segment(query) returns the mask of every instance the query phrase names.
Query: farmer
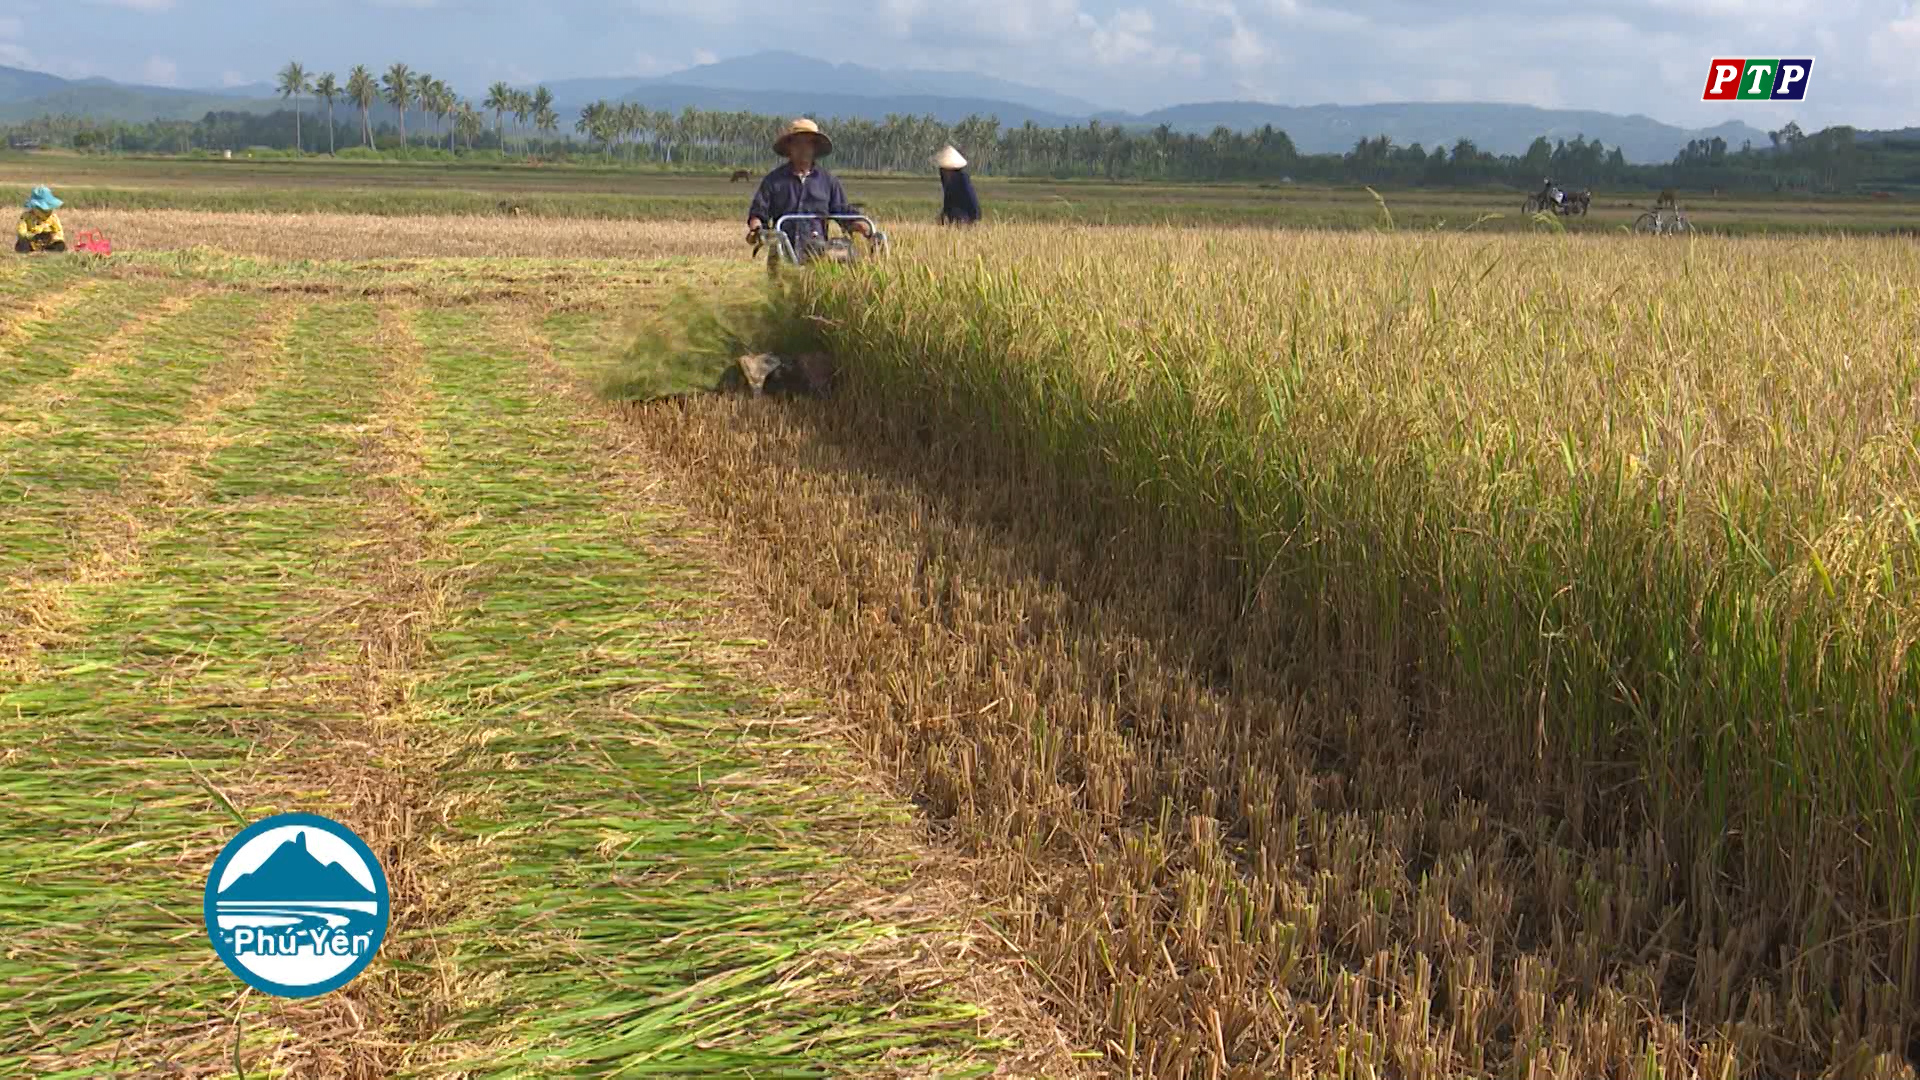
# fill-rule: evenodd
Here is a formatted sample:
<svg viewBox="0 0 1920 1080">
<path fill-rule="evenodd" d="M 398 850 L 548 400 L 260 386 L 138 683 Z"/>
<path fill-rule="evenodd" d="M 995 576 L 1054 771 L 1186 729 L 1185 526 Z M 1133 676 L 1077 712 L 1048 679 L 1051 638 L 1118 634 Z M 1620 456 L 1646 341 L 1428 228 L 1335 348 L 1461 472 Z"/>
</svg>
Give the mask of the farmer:
<svg viewBox="0 0 1920 1080">
<path fill-rule="evenodd" d="M 772 146 L 776 154 L 788 160 L 765 176 L 751 202 L 748 215 L 748 241 L 754 242 L 761 227 L 789 214 L 825 214 L 842 215 L 855 213 L 839 181 L 816 162 L 832 152 L 832 142 L 811 119 L 795 119 Z M 787 223 L 787 235 L 797 251 L 804 251 L 808 239 L 826 240 L 826 224 L 816 219 Z M 852 230 L 871 239 L 866 222 L 849 222 Z"/>
<path fill-rule="evenodd" d="M 61 224 L 55 211 L 64 204 L 45 186 L 34 187 L 25 204 L 25 209 L 17 229 L 16 252 L 26 254 L 41 252 L 63 252 L 67 250 Z"/>
<path fill-rule="evenodd" d="M 968 162 L 954 146 L 947 145 L 933 157 L 933 164 L 939 170 L 943 192 L 943 207 L 940 218 L 942 224 L 970 225 L 978 222 L 982 216 L 979 201 L 967 172 Z"/>
</svg>

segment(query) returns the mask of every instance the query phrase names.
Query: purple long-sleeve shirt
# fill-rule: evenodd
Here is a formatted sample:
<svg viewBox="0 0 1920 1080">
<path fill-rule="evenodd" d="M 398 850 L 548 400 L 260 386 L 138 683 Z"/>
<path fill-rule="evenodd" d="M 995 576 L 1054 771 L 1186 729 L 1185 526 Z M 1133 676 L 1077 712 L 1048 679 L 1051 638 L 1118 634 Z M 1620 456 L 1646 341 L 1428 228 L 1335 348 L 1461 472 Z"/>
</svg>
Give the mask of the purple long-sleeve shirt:
<svg viewBox="0 0 1920 1080">
<path fill-rule="evenodd" d="M 844 215 L 854 213 L 841 184 L 832 174 L 816 164 L 804 179 L 796 174 L 790 162 L 776 168 L 764 178 L 751 202 L 748 214 L 749 221 L 756 220 L 770 227 L 782 216 L 795 213 Z M 818 229 L 818 223 L 813 223 L 811 229 Z"/>
</svg>

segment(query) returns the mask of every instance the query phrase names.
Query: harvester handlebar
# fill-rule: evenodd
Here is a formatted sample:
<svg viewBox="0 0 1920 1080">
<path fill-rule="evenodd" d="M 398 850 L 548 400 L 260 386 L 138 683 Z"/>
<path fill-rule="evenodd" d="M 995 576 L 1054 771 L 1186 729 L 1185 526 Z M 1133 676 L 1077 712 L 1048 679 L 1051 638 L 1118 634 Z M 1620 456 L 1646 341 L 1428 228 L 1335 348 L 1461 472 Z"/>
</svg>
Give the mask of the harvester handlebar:
<svg viewBox="0 0 1920 1080">
<path fill-rule="evenodd" d="M 878 232 L 877 224 L 869 217 L 863 214 L 837 214 L 796 213 L 781 216 L 773 225 L 774 230 L 783 230 L 789 222 L 801 220 L 815 220 L 823 222 L 837 222 L 845 226 L 856 223 L 864 223 L 870 232 Z"/>
</svg>

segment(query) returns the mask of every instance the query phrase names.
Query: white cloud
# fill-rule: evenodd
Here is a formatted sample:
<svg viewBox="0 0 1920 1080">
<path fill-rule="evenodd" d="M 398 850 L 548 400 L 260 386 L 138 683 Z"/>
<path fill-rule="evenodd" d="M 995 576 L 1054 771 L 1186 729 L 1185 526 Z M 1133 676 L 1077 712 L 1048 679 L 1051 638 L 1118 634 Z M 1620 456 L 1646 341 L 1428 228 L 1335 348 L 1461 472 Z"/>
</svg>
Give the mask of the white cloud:
<svg viewBox="0 0 1920 1080">
<path fill-rule="evenodd" d="M 775 47 L 869 66 L 976 71 L 1131 110 L 1235 96 L 1294 103 L 1481 99 L 1586 108 L 1700 126 L 1741 118 L 1760 128 L 1795 119 L 1805 128 L 1845 122 L 1880 128 L 1920 122 L 1920 5 L 1908 0 L 1610 0 L 1592 5 L 1541 4 L 1538 0 L 969 0 L 567 0 L 530 19 L 506 0 L 350 0 L 349 9 L 460 11 L 389 57 L 378 42 L 370 59 L 363 21 L 349 17 L 303 20 L 289 56 L 315 66 L 403 59 L 466 87 L 529 79 L 531 65 L 565 64 L 567 75 L 655 75 L 708 60 L 724 41 L 726 57 Z M 136 79 L 153 53 L 175 61 L 190 77 L 220 72 L 284 26 L 282 4 L 251 0 L 45 0 L 33 10 L 33 38 L 4 28 L 26 5 L 0 0 L 0 62 L 70 75 Z M 1804 103 L 1700 103 L 1705 64 L 1713 55 L 1814 55 L 1819 62 Z M 45 52 L 38 39 L 85 44 Z"/>
<path fill-rule="evenodd" d="M 1229 62 L 1236 67 L 1245 68 L 1257 66 L 1267 61 L 1271 55 L 1271 50 L 1261 35 L 1240 19 L 1236 18 L 1231 32 L 1222 44 Z"/>
<path fill-rule="evenodd" d="M 636 52 L 627 68 L 621 74 L 645 77 L 650 77 L 666 73 L 671 67 L 652 54 L 645 52 Z"/>
<path fill-rule="evenodd" d="M 713 51 L 706 49 L 696 49 L 693 54 L 693 59 L 696 66 L 710 65 L 718 62 L 719 58 Z"/>
<path fill-rule="evenodd" d="M 228 69 L 221 72 L 220 85 L 224 88 L 231 88 L 245 85 L 248 81 L 243 74 L 235 70 Z"/>
<path fill-rule="evenodd" d="M 1076 16 L 1076 24 L 1087 36 L 1087 47 L 1094 64 L 1106 68 L 1126 66 L 1138 69 L 1160 69 L 1197 66 L 1200 57 L 1190 52 L 1164 43 L 1151 13 L 1140 6 L 1118 10 L 1104 23 L 1083 11 Z"/>
<path fill-rule="evenodd" d="M 1883 86 L 1920 82 L 1920 31 L 1920 9 L 1908 11 L 1903 18 L 1891 21 L 1879 32 L 1870 37 L 1870 54 L 1879 72 L 1879 81 Z M 1816 72 L 1821 67 L 1816 59 Z"/>
<path fill-rule="evenodd" d="M 179 71 L 178 64 L 169 58 L 155 55 L 148 58 L 141 68 L 141 81 L 149 85 L 171 87 L 179 85 Z"/>
<path fill-rule="evenodd" d="M 781 17 L 793 14 L 782 7 L 770 12 L 765 10 L 766 5 L 746 0 L 730 0 L 698 0 L 690 4 L 685 0 L 624 0 L 626 6 L 650 18 L 675 21 L 691 22 L 707 26 L 735 26 L 755 17 L 771 17 L 777 22 Z"/>
</svg>

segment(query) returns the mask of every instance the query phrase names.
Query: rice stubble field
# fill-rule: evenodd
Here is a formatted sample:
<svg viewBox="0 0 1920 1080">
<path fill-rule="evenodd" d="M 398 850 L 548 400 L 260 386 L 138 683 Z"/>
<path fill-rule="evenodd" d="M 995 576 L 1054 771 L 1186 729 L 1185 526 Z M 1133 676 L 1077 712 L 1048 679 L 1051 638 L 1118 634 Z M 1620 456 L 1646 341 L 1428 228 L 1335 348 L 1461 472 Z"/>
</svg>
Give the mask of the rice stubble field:
<svg viewBox="0 0 1920 1080">
<path fill-rule="evenodd" d="M 39 913 L 50 894 L 104 906 L 38 924 L 8 961 L 9 1060 L 50 1075 L 96 1075 L 115 1059 L 296 1075 L 1071 1073 L 1075 1045 L 1120 1076 L 1913 1076 L 1912 738 L 1915 427 L 1916 253 L 1902 241 L 1619 238 L 1003 227 L 956 239 L 899 227 L 902 259 L 888 271 L 822 275 L 772 306 L 772 337 L 815 336 L 842 359 L 845 387 L 824 404 L 695 399 L 627 406 L 589 399 L 636 361 L 627 324 L 684 285 L 745 298 L 760 280 L 729 224 L 621 225 L 605 247 L 542 255 L 543 223 L 289 217 L 271 232 L 153 213 L 154 248 L 102 275 L 51 261 L 9 267 L 5 437 L 9 505 L 40 516 L 9 560 L 0 756 L 35 765 L 6 795 L 36 853 L 3 901 Z M 90 929 L 164 913 L 237 821 L 288 808 L 336 813 L 370 836 L 395 880 L 396 924 L 381 965 L 321 1007 L 243 1001 L 190 917 L 155 936 Z M 907 798 L 937 837 L 912 880 L 887 871 Z M 253 344 L 213 367 L 169 359 L 245 327 Z M 294 767 L 314 747 L 339 742 L 366 764 Z M 770 705 L 782 683 L 823 699 L 796 712 Z M 471 258 L 496 228 L 510 258 Z"/>
<path fill-rule="evenodd" d="M 204 274 L 164 263 L 79 274 L 75 262 L 18 260 L 0 287 L 65 315 L 9 325 L 4 460 L 5 681 L 0 686 L 0 786 L 8 867 L 0 897 L 15 931 L 0 964 L 0 1072 L 36 1075 L 461 1076 L 578 1075 L 978 1075 L 998 1061 L 1059 1054 L 1044 1038 L 1007 1039 L 1002 1021 L 959 993 L 970 929 L 918 895 L 906 816 L 835 750 L 831 726 L 753 679 L 740 644 L 713 637 L 703 613 L 716 599 L 672 536 L 688 525 L 603 481 L 594 434 L 525 349 L 538 308 L 415 291 L 272 287 L 266 271 Z M 214 958 L 196 914 L 206 865 L 240 823 L 287 810 L 330 814 L 364 835 L 388 869 L 395 911 L 380 963 L 341 993 L 293 1003 L 250 994 Z"/>
<path fill-rule="evenodd" d="M 669 423 L 660 452 L 730 440 L 748 460 L 800 453 L 823 465 L 751 508 L 727 485 L 713 512 L 809 533 L 793 508 L 815 482 L 818 532 L 861 539 L 777 555 L 797 579 L 789 615 L 819 642 L 860 637 L 831 670 L 869 721 L 875 755 L 899 763 L 968 845 L 1022 853 L 998 884 L 1096 1039 L 1129 1067 L 1160 1075 L 1208 1075 L 1211 1069 L 1395 1075 L 1910 1075 L 1916 1053 L 1915 705 L 1920 678 L 1912 642 L 1920 480 L 1920 255 L 1909 242 L 1719 240 L 1660 246 L 1621 240 L 1293 234 L 1284 247 L 1244 234 L 1163 234 L 1129 252 L 1092 237 L 1009 230 L 924 244 L 898 267 L 812 276 L 784 308 L 837 354 L 850 381 L 840 399 L 773 437 L 718 413 Z M 906 540 L 898 563 L 863 559 L 864 583 L 836 571 L 887 531 L 854 508 L 877 506 Z M 889 626 L 905 627 L 918 676 L 902 687 L 885 668 Z"/>
</svg>

